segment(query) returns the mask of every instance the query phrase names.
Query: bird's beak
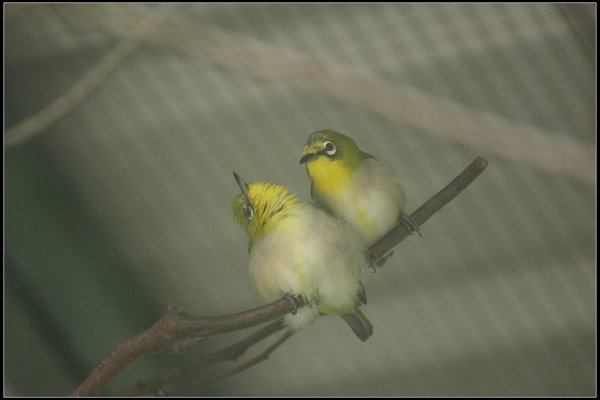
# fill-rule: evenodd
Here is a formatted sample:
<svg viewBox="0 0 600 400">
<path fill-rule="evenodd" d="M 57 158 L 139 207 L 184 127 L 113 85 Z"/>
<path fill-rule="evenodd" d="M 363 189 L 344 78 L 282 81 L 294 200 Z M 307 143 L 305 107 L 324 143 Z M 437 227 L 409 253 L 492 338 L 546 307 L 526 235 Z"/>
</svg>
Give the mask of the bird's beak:
<svg viewBox="0 0 600 400">
<path fill-rule="evenodd" d="M 315 158 L 320 154 L 317 153 L 307 153 L 301 158 L 299 162 L 300 164 L 304 164 L 310 161 Z"/>
<path fill-rule="evenodd" d="M 242 178 L 233 171 L 233 174 L 235 179 L 237 183 L 240 188 L 241 192 L 244 197 L 245 201 L 249 204 L 251 204 L 248 193 L 249 185 L 242 180 Z"/>
</svg>

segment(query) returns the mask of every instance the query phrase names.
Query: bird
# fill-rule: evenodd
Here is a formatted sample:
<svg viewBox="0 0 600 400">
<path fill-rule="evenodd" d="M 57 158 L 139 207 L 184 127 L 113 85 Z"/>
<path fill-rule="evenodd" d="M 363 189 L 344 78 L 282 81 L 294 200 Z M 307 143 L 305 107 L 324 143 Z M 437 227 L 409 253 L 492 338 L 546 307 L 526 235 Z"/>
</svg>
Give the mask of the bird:
<svg viewBox="0 0 600 400">
<path fill-rule="evenodd" d="M 389 166 L 372 155 L 361 150 L 352 138 L 331 129 L 320 129 L 311 133 L 303 148 L 300 164 L 304 164 L 311 183 L 311 195 L 314 202 L 335 216 L 347 222 L 359 232 L 366 246 L 370 246 L 391 230 L 398 222 L 403 223 L 411 234 L 414 230 L 421 236 L 419 225 L 405 212 L 406 198 L 402 185 L 397 181 L 395 173 Z"/>
<path fill-rule="evenodd" d="M 232 201 L 233 217 L 248 235 L 249 273 L 261 299 L 266 302 L 272 302 L 283 296 L 294 305 L 293 298 L 300 296 L 308 303 L 283 317 L 284 325 L 292 331 L 296 332 L 312 323 L 319 314 L 340 315 L 360 340 L 365 341 L 372 335 L 373 326 L 357 306 L 367 303 L 366 292 L 361 280 L 364 271 L 370 268 L 370 261 L 360 238 L 351 227 L 309 203 L 300 201 L 286 186 L 264 181 L 248 184 L 234 171 L 234 177 L 241 191 Z"/>
</svg>

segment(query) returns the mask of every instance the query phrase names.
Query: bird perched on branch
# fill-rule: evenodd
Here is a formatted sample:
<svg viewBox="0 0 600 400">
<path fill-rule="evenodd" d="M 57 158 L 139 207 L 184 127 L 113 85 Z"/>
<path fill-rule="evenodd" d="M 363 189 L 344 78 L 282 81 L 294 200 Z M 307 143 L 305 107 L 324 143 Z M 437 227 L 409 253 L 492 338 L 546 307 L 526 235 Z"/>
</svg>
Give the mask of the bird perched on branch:
<svg viewBox="0 0 600 400">
<path fill-rule="evenodd" d="M 352 225 L 359 232 L 367 246 L 371 246 L 399 222 L 403 223 L 411 232 L 415 231 L 421 235 L 418 224 L 408 215 L 404 213 L 406 201 L 404 191 L 391 168 L 370 154 L 362 151 L 350 137 L 330 129 L 323 129 L 312 132 L 303 148 L 303 155 L 299 162 L 305 165 L 307 173 L 311 181 L 311 194 L 315 202 L 327 209 L 330 213 Z"/>
<path fill-rule="evenodd" d="M 241 191 L 233 200 L 232 207 L 235 220 L 244 228 L 249 238 L 248 250 L 250 254 L 249 272 L 261 298 L 266 302 L 274 301 L 283 296 L 289 299 L 300 295 L 308 304 L 283 317 L 285 325 L 294 332 L 310 324 L 320 313 L 341 315 L 359 338 L 364 341 L 372 334 L 372 325 L 357 308 L 361 303 L 366 304 L 366 295 L 360 276 L 370 265 L 362 242 L 354 230 L 345 223 L 327 214 L 313 205 L 299 201 L 285 186 L 262 181 L 247 185 L 234 171 L 234 176 Z"/>
</svg>

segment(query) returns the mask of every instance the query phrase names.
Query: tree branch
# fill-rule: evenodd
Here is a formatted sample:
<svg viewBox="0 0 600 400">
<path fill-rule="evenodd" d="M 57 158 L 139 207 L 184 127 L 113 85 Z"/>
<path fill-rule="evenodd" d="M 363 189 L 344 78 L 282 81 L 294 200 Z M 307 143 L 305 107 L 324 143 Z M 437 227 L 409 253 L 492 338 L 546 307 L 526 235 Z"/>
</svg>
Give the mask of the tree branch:
<svg viewBox="0 0 600 400">
<path fill-rule="evenodd" d="M 486 159 L 482 157 L 478 157 L 452 181 L 415 211 L 410 216 L 420 227 L 432 216 L 453 199 L 478 177 L 481 172 L 486 169 L 488 163 Z M 378 259 L 384 255 L 403 240 L 410 234 L 404 224 L 399 224 L 383 237 L 370 248 L 371 253 Z"/>
<path fill-rule="evenodd" d="M 169 353 L 181 353 L 206 337 L 255 326 L 291 312 L 291 305 L 287 299 L 282 298 L 274 302 L 242 313 L 219 317 L 192 317 L 181 311 L 170 311 L 156 322 L 152 327 L 125 341 L 118 344 L 116 349 L 97 366 L 92 372 L 70 395 L 74 396 L 93 396 L 99 394 L 113 377 L 138 358 L 144 355 L 158 352 Z M 297 308 L 305 304 L 301 298 L 293 298 Z"/>
<path fill-rule="evenodd" d="M 186 350 L 206 337 L 254 326 L 284 315 L 292 311 L 292 307 L 288 299 L 282 298 L 274 302 L 242 313 L 219 317 L 192 317 L 181 311 L 169 311 L 166 315 L 160 318 L 153 326 L 130 339 L 118 344 L 116 349 L 98 365 L 84 381 L 72 392 L 72 396 L 89 396 L 98 395 L 115 376 L 136 359 L 144 355 L 157 352 L 178 353 Z M 487 160 L 478 156 L 473 162 L 445 187 L 415 211 L 411 216 L 419 225 L 423 225 L 429 218 L 447 204 L 477 178 L 487 166 Z M 378 258 L 384 255 L 410 234 L 401 223 L 371 247 L 371 252 Z M 304 305 L 304 299 L 294 299 L 296 308 Z"/>
</svg>

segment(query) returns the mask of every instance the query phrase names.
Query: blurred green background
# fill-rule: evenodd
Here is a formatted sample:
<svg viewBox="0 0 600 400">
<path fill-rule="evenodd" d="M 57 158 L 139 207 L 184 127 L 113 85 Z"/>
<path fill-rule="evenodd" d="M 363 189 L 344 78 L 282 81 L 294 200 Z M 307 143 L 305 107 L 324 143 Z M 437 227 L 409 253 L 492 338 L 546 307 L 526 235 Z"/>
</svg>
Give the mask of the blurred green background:
<svg viewBox="0 0 600 400">
<path fill-rule="evenodd" d="M 410 237 L 396 248 L 394 256 L 366 284 L 370 304 L 363 309 L 376 328 L 372 339 L 362 344 L 338 318 L 323 318 L 290 339 L 265 362 L 197 394 L 217 396 L 412 396 L 595 396 L 596 390 L 596 4 L 187 4 L 164 7 L 142 4 L 5 4 L 5 134 L 4 395 L 64 395 L 72 391 L 117 343 L 149 327 L 172 303 L 193 315 L 224 315 L 260 305 L 247 273 L 246 236 L 231 218 L 230 201 L 237 192 L 232 169 L 249 182 L 260 179 L 286 184 L 304 200 L 309 200 L 308 178 L 298 162 L 305 139 L 315 129 L 329 127 L 350 135 L 365 150 L 392 165 L 405 185 L 411 212 L 450 181 L 478 155 L 488 158 L 489 168 L 468 189 L 421 228 L 424 238 Z M 61 117 L 25 140 L 16 141 L 17 125 L 64 95 L 115 48 L 131 44 L 114 62 L 112 72 L 78 102 L 63 107 Z M 111 384 L 107 394 L 243 337 L 247 331 L 210 338 L 185 355 L 151 355 L 138 360 Z M 166 19 L 134 37 L 131 33 L 159 13 Z M 249 352 L 250 357 L 265 347 L 263 343 Z M 234 364 L 207 371 L 208 376 Z"/>
</svg>

